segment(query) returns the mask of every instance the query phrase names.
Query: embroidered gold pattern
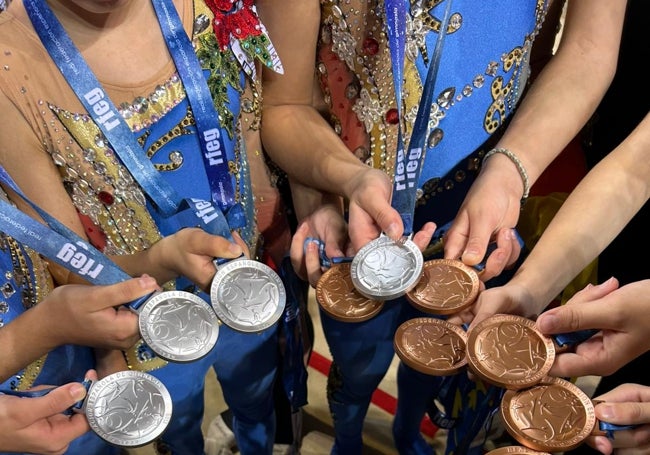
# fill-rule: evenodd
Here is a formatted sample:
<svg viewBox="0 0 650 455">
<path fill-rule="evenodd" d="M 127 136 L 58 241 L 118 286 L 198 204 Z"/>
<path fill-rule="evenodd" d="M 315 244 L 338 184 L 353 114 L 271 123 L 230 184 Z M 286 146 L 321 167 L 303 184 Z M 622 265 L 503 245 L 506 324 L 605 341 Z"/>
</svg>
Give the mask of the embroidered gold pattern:
<svg viewBox="0 0 650 455">
<path fill-rule="evenodd" d="M 53 288 L 52 278 L 47 270 L 47 264 L 37 253 L 30 249 L 22 246 L 12 238 L 0 233 L 0 249 L 10 254 L 13 268 L 8 275 L 19 288 L 15 290 L 20 293 L 23 309 L 28 310 L 40 302 Z M 32 387 L 36 379 L 42 370 L 42 366 L 47 358 L 47 353 L 28 365 L 21 371 L 16 374 L 11 381 L 11 389 L 23 391 Z"/>
<path fill-rule="evenodd" d="M 390 54 L 386 32 L 383 27 L 384 5 L 382 0 L 359 1 L 321 0 L 322 23 L 319 40 L 320 51 L 317 72 L 321 80 L 325 102 L 333 108 L 332 87 L 326 81 L 333 64 L 324 58 L 324 49 L 332 52 L 348 69 L 352 78 L 346 91 L 346 98 L 355 104 L 352 109 L 368 134 L 370 142 L 368 151 L 365 146 L 354 148 L 353 153 L 361 159 L 393 176 L 398 124 L 387 122 L 387 113 L 396 107 L 390 64 Z M 460 86 L 444 88 L 435 98 L 429 123 L 429 146 L 434 146 L 444 138 L 444 116 L 455 104 L 472 95 L 474 91 L 484 87 L 487 77 L 494 102 L 486 109 L 484 125 L 486 132 L 493 133 L 503 122 L 507 108 L 513 109 L 519 97 L 519 82 L 526 80 L 528 53 L 545 17 L 546 0 L 537 0 L 535 13 L 536 27 L 525 39 L 523 43 L 508 52 L 498 61 L 488 62 L 485 71 L 477 74 Z M 403 94 L 404 107 L 401 119 L 405 143 L 408 143 L 422 90 L 422 82 L 414 61 L 419 55 L 427 61 L 423 36 L 430 31 L 440 33 L 440 20 L 432 15 L 432 10 L 444 0 L 410 0 L 411 14 L 407 15 L 406 53 Z M 456 33 L 462 28 L 463 18 L 459 12 L 453 12 L 446 33 Z M 341 121 L 330 108 L 330 120 L 339 135 L 345 133 Z M 436 188 L 432 195 L 453 184 L 441 186 L 433 183 L 424 189 L 425 194 L 432 187 Z M 506 82 L 496 73 L 500 66 L 511 76 Z M 377 46 L 371 53 L 363 45 L 369 41 Z"/>
</svg>

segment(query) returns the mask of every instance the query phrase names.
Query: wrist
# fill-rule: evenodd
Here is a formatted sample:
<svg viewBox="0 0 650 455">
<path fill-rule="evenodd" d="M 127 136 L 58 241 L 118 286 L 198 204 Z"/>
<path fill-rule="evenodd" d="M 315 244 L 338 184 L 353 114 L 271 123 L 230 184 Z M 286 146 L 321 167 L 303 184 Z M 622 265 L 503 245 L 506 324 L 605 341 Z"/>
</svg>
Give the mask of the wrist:
<svg viewBox="0 0 650 455">
<path fill-rule="evenodd" d="M 526 170 L 523 164 L 516 154 L 510 150 L 505 148 L 494 148 L 487 152 L 483 159 L 483 164 L 484 166 L 487 160 L 496 155 L 501 155 L 507 158 L 510 163 L 515 167 L 521 181 L 522 189 L 522 195 L 520 199 L 522 206 L 528 197 L 530 190 L 530 181 Z"/>
</svg>

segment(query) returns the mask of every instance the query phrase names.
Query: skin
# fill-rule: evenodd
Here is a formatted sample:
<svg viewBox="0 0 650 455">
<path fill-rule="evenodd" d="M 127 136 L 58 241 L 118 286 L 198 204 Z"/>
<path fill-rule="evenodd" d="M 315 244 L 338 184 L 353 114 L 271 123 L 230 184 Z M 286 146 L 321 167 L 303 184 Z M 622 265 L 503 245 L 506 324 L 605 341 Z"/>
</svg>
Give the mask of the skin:
<svg viewBox="0 0 650 455">
<path fill-rule="evenodd" d="M 603 401 L 595 406 L 595 415 L 598 420 L 620 425 L 637 425 L 633 429 L 616 431 L 613 439 L 602 436 L 591 436 L 585 442 L 605 455 L 615 454 L 620 455 L 636 455 L 650 453 L 650 387 L 638 384 L 623 384 L 606 393 L 594 398 L 595 401 Z"/>
<path fill-rule="evenodd" d="M 138 316 L 122 305 L 158 290 L 158 283 L 148 275 L 107 286 L 69 285 L 57 287 L 37 305 L 23 313 L 0 330 L 0 343 L 7 348 L 3 354 L 0 366 L 0 382 L 5 381 L 11 376 L 56 347 L 67 344 L 73 344 L 105 349 L 125 349 L 131 346 L 139 339 Z M 38 336 L 34 336 L 34 328 L 38 328 Z M 102 376 L 107 373 L 101 371 Z"/>
<path fill-rule="evenodd" d="M 42 397 L 20 397 L 8 395 L 0 395 L 0 420 L 3 430 L 0 434 L 0 450 L 11 452 L 32 453 L 51 455 L 63 454 L 67 449 L 71 441 L 90 430 L 90 427 L 84 414 L 75 412 L 71 417 L 61 413 L 86 397 L 85 387 L 80 383 L 70 383 L 56 388 Z M 96 380 L 97 376 L 95 370 L 89 370 L 86 377 Z"/>
<path fill-rule="evenodd" d="M 120 86 L 132 86 L 134 81 L 146 81 L 163 71 L 172 60 L 160 31 L 154 27 L 141 27 L 142 22 L 156 21 L 151 3 L 131 0 L 112 1 L 70 0 L 50 0 L 49 4 L 100 81 Z M 148 274 L 161 284 L 184 274 L 206 290 L 216 270 L 212 262 L 215 257 L 234 258 L 248 251 L 240 240 L 231 241 L 222 237 L 209 235 L 197 229 L 187 229 L 159 241 L 148 250 L 134 254 L 109 257 L 127 274 L 133 276 Z M 0 146 L 0 162 L 28 198 L 39 207 L 51 214 L 82 238 L 87 238 L 76 209 L 62 183 L 58 169 L 26 123 L 21 123 L 7 136 Z M 101 360 L 105 365 L 100 368 L 102 372 L 118 371 L 127 367 L 120 352 L 102 353 Z M 55 264 L 50 264 L 50 270 L 57 284 L 77 284 L 85 282 L 67 270 Z M 20 0 L 14 0 L 7 8 L 29 28 L 33 28 Z M 34 209 L 10 191 L 6 191 L 20 209 L 38 219 Z M 7 99 L 0 96 L 0 108 L 6 108 L 8 115 L 19 115 Z M 138 36 L 139 47 L 134 49 L 132 36 Z M 23 166 L 27 155 L 31 166 Z M 138 49 L 148 49 L 145 54 Z M 97 45 L 100 39 L 103 45 Z"/>
<path fill-rule="evenodd" d="M 263 140 L 268 153 L 290 174 L 300 176 L 300 183 L 343 196 L 351 201 L 349 235 L 355 251 L 384 230 L 401 236 L 403 227 L 398 215 L 384 198 L 390 195 L 386 182 L 377 184 L 359 183 L 370 176 L 368 169 L 351 159 L 351 154 L 313 105 L 313 76 L 319 17 L 319 2 L 292 0 L 283 11 L 273 11 L 268 0 L 261 0 L 258 7 L 283 61 L 285 75 L 271 75 L 265 80 L 264 117 Z M 591 115 L 614 75 L 625 6 L 625 0 L 608 1 L 600 0 L 597 6 L 590 2 L 570 2 L 561 45 L 531 86 L 509 127 L 497 146 L 510 149 L 517 155 L 527 170 L 531 186 L 546 167 L 571 140 Z M 520 211 L 520 202 L 523 192 L 522 180 L 516 167 L 507 157 L 497 154 L 490 158 L 466 198 L 445 240 L 445 258 L 461 258 L 467 265 L 475 265 L 482 261 L 489 243 L 497 238 L 498 246 L 487 260 L 484 279 L 496 276 L 520 254 L 516 240 L 503 232 L 516 226 Z M 288 27 L 294 34 L 282 34 L 276 31 Z M 314 261 L 299 256 L 295 261 Z M 560 104 L 565 107 L 558 111 L 555 107 Z"/>
<path fill-rule="evenodd" d="M 628 137 L 593 168 L 576 187 L 566 200 L 513 278 L 504 286 L 489 289 L 481 293 L 470 312 L 462 315 L 462 321 L 471 323 L 470 328 L 487 317 L 496 313 L 509 313 L 536 318 L 570 281 L 594 259 L 612 241 L 635 214 L 650 199 L 650 163 L 646 157 L 650 146 L 650 113 L 639 124 Z M 626 297 L 633 291 L 626 290 L 612 295 L 609 300 L 621 296 L 619 305 L 628 307 L 641 320 L 647 318 L 647 305 L 645 312 L 641 309 L 632 310 L 635 301 Z M 566 321 L 572 319 L 568 312 L 575 311 L 566 305 L 540 317 L 539 324 L 545 324 L 544 319 L 549 315 L 555 315 Z M 600 312 L 601 322 L 613 317 L 608 307 L 601 305 L 593 307 L 592 313 Z M 571 330 L 586 328 L 585 321 L 574 318 Z M 583 370 L 567 371 L 568 375 L 585 374 Z M 608 367 L 593 364 L 591 368 Z M 625 195 L 620 192 L 620 188 L 626 188 Z M 559 329 L 567 329 L 566 324 Z"/>
</svg>

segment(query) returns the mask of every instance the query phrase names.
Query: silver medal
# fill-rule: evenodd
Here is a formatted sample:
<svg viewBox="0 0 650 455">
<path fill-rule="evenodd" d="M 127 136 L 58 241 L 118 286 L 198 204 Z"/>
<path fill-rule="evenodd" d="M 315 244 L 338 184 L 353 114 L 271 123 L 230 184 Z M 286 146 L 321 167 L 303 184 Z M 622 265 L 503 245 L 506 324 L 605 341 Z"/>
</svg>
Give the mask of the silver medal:
<svg viewBox="0 0 650 455">
<path fill-rule="evenodd" d="M 219 330 L 219 322 L 213 308 L 199 296 L 185 291 L 174 290 L 157 293 L 147 300 L 139 311 L 139 325 L 141 336 L 148 346 L 160 357 L 168 361 L 181 363 L 194 361 L 203 357 L 209 353 L 216 344 Z"/>
<path fill-rule="evenodd" d="M 112 374 L 98 381 L 91 384 L 82 408 L 93 431 L 103 439 L 112 444 L 123 447 L 137 447 L 145 445 L 156 439 L 168 426 L 172 413 L 172 402 L 170 394 L 162 382 L 151 375 L 140 371 L 129 370 Z"/>
<path fill-rule="evenodd" d="M 283 313 L 286 302 L 286 292 L 282 281 L 275 271 L 268 266 L 258 261 L 243 258 L 232 260 L 219 266 L 211 285 L 211 299 L 214 310 L 223 323 L 236 330 L 244 332 L 259 332 L 273 325 Z"/>
<path fill-rule="evenodd" d="M 423 267 L 423 257 L 421 252 L 412 240 L 408 239 L 403 242 L 396 242 L 383 234 L 378 238 L 372 241 L 359 250 L 352 260 L 350 271 L 353 284 L 359 293 L 370 299 L 382 300 L 390 300 L 401 296 L 412 289 L 418 282 L 421 276 Z"/>
</svg>

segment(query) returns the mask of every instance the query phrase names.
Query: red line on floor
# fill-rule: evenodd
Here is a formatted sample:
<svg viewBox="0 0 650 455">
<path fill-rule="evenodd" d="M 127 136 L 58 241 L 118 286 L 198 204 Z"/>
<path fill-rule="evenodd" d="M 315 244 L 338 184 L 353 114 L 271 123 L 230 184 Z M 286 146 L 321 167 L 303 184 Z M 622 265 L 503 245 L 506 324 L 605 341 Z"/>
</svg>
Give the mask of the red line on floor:
<svg viewBox="0 0 650 455">
<path fill-rule="evenodd" d="M 396 411 L 397 399 L 390 394 L 378 388 L 373 394 L 371 401 L 375 405 L 392 415 L 394 415 Z M 328 376 L 331 364 L 331 360 L 324 356 L 314 351 L 312 351 L 309 361 L 309 366 L 315 370 L 326 376 Z M 424 434 L 432 438 L 436 433 L 438 428 L 432 423 L 428 416 L 425 416 L 421 424 L 420 430 Z"/>
</svg>

